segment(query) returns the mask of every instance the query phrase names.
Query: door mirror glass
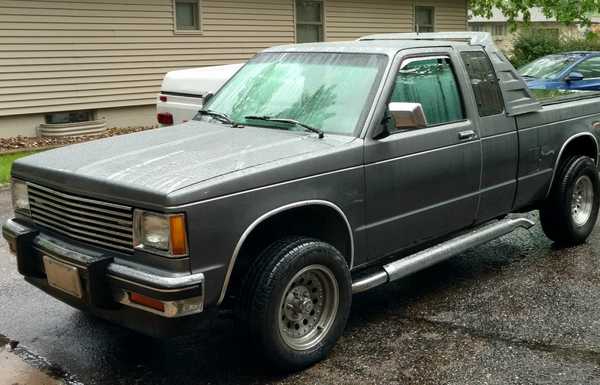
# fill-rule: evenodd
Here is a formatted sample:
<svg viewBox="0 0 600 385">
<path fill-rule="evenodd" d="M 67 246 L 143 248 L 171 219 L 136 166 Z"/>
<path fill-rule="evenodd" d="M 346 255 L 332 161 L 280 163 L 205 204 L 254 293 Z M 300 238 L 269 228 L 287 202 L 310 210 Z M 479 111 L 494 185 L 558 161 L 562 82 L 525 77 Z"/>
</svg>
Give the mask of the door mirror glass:
<svg viewBox="0 0 600 385">
<path fill-rule="evenodd" d="M 421 103 L 393 102 L 389 104 L 389 112 L 395 123 L 395 128 L 399 130 L 414 129 L 427 128 L 427 120 Z"/>
<path fill-rule="evenodd" d="M 565 79 L 565 81 L 569 82 L 580 81 L 584 79 L 584 75 L 578 72 L 571 72 Z"/>
</svg>

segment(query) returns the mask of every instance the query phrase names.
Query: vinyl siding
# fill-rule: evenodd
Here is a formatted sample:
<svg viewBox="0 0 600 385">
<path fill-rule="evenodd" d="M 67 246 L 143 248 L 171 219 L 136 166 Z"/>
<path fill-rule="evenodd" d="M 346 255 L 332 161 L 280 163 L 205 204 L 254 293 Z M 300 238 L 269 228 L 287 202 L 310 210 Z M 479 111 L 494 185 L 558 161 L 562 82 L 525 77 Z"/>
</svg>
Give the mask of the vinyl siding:
<svg viewBox="0 0 600 385">
<path fill-rule="evenodd" d="M 435 8 L 434 15 L 435 19 L 434 24 L 436 32 L 461 31 L 467 30 L 467 0 L 433 0 L 429 1 L 417 0 L 415 5 L 422 6 L 431 6 Z"/>
<path fill-rule="evenodd" d="M 92 109 L 152 105 L 164 74 L 172 70 L 245 61 L 259 51 L 270 46 L 295 42 L 294 0 L 201 0 L 201 33 L 174 33 L 173 0 L 0 0 L 0 116 L 7 116 L 82 109 Z M 409 31 L 413 29 L 413 0 L 325 0 L 325 32 L 327 40 L 347 40 L 371 33 Z M 436 0 L 429 4 L 436 6 L 436 26 L 441 30 L 464 30 L 466 23 L 466 4 L 448 0 Z"/>
<path fill-rule="evenodd" d="M 330 0 L 326 2 L 326 16 L 325 20 L 326 38 L 333 41 L 355 39 L 367 34 L 393 32 L 409 32 L 413 30 L 413 2 L 408 0 L 382 0 L 372 1 L 350 0 Z"/>
</svg>

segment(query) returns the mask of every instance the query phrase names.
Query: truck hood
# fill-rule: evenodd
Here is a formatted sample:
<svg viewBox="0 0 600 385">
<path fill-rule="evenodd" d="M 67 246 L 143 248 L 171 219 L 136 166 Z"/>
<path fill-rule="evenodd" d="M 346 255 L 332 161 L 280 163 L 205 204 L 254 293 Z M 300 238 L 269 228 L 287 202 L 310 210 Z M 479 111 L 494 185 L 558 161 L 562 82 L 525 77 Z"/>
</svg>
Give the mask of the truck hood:
<svg viewBox="0 0 600 385">
<path fill-rule="evenodd" d="M 238 173 L 248 176 L 251 169 L 274 162 L 285 163 L 299 157 L 303 158 L 330 152 L 339 146 L 349 142 L 354 138 L 326 135 L 325 139 L 318 139 L 312 134 L 254 127 L 234 128 L 224 125 L 193 121 L 180 125 L 99 140 L 44 152 L 18 160 L 12 168 L 15 177 L 57 188 L 90 195 L 125 198 L 136 203 L 142 201 L 157 204 L 165 204 L 167 196 L 174 191 L 226 175 L 233 176 Z"/>
<path fill-rule="evenodd" d="M 205 95 L 208 93 L 214 93 L 241 68 L 244 64 L 232 64 L 228 65 L 171 71 L 166 74 L 161 87 L 162 91 L 196 95 Z"/>
</svg>

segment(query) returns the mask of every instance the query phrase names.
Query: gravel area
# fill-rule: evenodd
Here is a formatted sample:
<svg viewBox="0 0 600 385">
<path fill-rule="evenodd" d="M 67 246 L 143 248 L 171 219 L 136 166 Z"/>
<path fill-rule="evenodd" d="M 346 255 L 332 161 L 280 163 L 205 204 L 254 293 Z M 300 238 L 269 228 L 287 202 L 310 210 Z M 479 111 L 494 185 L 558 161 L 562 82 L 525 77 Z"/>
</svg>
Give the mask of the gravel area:
<svg viewBox="0 0 600 385">
<path fill-rule="evenodd" d="M 147 128 L 140 127 L 136 128 L 112 128 L 107 130 L 104 134 L 88 136 L 50 137 L 27 137 L 21 136 L 5 138 L 0 138 L 0 153 L 8 153 L 17 151 L 41 149 L 52 147 L 56 147 L 83 142 L 119 135 L 127 134 L 147 130 L 153 128 Z"/>
</svg>

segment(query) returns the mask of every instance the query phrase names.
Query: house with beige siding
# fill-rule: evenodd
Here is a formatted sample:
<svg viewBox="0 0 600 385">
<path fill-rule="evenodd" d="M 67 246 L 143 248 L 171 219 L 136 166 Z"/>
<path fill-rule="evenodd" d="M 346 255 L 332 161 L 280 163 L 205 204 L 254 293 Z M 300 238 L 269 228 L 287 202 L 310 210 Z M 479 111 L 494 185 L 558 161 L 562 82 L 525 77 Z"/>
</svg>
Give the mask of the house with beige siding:
<svg viewBox="0 0 600 385">
<path fill-rule="evenodd" d="M 582 37 L 587 30 L 574 24 L 566 24 L 558 22 L 555 18 L 549 17 L 545 15 L 542 9 L 538 8 L 530 8 L 530 20 L 526 24 L 521 16 L 516 17 L 514 26 L 509 24 L 509 18 L 497 9 L 493 9 L 491 17 L 487 18 L 479 16 L 470 16 L 468 23 L 469 30 L 481 32 L 487 32 L 491 33 L 496 45 L 508 54 L 512 51 L 514 41 L 522 31 L 533 30 L 537 33 L 541 33 L 558 38 Z M 592 30 L 596 28 L 598 18 L 592 16 Z"/>
<path fill-rule="evenodd" d="M 90 127 L 100 129 L 106 127 L 151 126 L 155 124 L 155 100 L 164 74 L 170 70 L 244 62 L 262 49 L 276 45 L 297 42 L 347 40 L 374 33 L 392 32 L 465 30 L 467 23 L 467 0 L 25 0 L 0 0 L 0 137 L 16 135 L 37 135 L 41 127 Z"/>
</svg>

